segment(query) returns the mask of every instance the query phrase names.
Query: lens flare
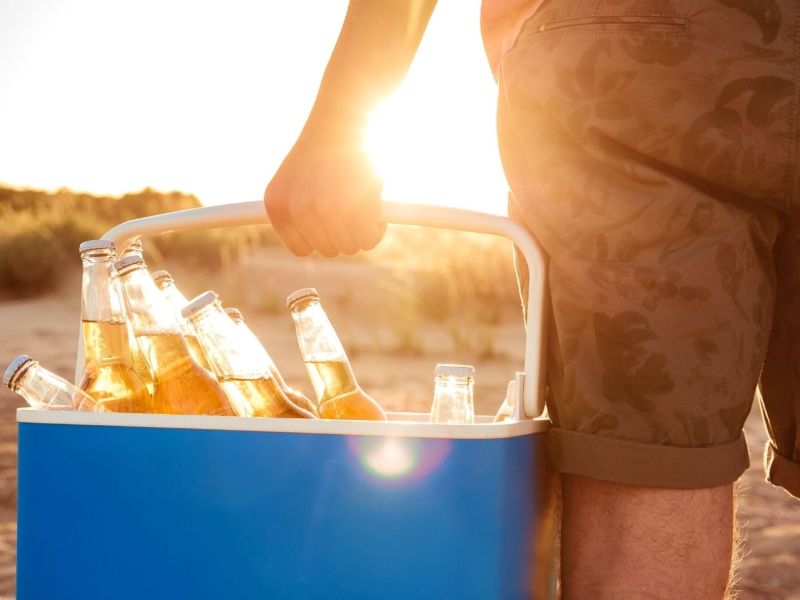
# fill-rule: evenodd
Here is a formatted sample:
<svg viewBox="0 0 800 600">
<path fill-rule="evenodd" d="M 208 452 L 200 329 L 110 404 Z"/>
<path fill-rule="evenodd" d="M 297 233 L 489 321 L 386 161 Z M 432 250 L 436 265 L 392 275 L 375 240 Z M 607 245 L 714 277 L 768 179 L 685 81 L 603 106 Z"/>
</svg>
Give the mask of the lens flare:
<svg viewBox="0 0 800 600">
<path fill-rule="evenodd" d="M 365 453 L 363 457 L 363 463 L 373 472 L 383 477 L 392 478 L 403 476 L 412 470 L 418 457 L 413 454 L 410 448 L 399 440 L 394 438 L 388 438 L 381 444 Z"/>
<path fill-rule="evenodd" d="M 401 438 L 392 437 L 380 438 L 354 436 L 348 439 L 348 446 L 360 463 L 365 473 L 377 479 L 391 481 L 420 480 L 436 470 L 449 453 L 451 444 L 449 440 Z"/>
</svg>

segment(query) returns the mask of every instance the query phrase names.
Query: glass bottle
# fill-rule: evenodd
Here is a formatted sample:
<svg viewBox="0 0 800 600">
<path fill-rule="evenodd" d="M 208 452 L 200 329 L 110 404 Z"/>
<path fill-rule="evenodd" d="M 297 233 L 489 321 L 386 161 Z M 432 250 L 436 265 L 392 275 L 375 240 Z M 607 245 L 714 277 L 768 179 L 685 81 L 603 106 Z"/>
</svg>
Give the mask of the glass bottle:
<svg viewBox="0 0 800 600">
<path fill-rule="evenodd" d="M 136 255 L 118 261 L 115 265 L 120 277 L 126 302 L 136 338 L 143 350 L 154 376 L 154 403 L 156 412 L 179 414 L 234 415 L 233 411 L 224 392 L 214 377 L 194 360 L 180 331 L 177 319 L 150 276 L 142 259 Z"/>
<path fill-rule="evenodd" d="M 361 389 L 356 380 L 349 361 L 334 329 L 322 307 L 317 291 L 312 288 L 305 288 L 290 294 L 287 301 L 295 326 L 302 355 L 317 396 L 320 417 L 328 419 L 386 420 L 386 416 L 379 404 Z"/>
<path fill-rule="evenodd" d="M 81 318 L 84 349 L 84 371 L 78 386 L 101 404 L 106 410 L 114 412 L 152 412 L 152 398 L 145 382 L 134 370 L 128 326 L 124 316 L 122 298 L 112 280 L 113 263 L 115 256 L 114 244 L 106 240 L 90 240 L 80 244 L 80 254 L 83 266 Z"/>
<path fill-rule="evenodd" d="M 193 358 L 204 368 L 210 372 L 213 372 L 210 364 L 198 341 L 197 336 L 193 328 L 181 314 L 182 309 L 188 304 L 188 300 L 177 287 L 171 274 L 165 270 L 158 270 L 151 274 L 153 280 L 163 296 L 173 311 L 178 322 L 181 332 L 185 339 Z"/>
<path fill-rule="evenodd" d="M 182 311 L 183 316 L 189 320 L 196 332 L 201 346 L 208 357 L 213 370 L 238 415 L 246 417 L 287 417 L 316 418 L 316 414 L 296 405 L 286 397 L 259 354 L 252 352 L 241 332 L 224 311 L 215 292 L 208 291 L 193 299 Z"/>
<path fill-rule="evenodd" d="M 128 311 L 118 274 L 115 268 L 112 268 L 112 282 L 117 289 L 120 297 L 123 298 L 123 310 L 125 314 L 125 319 L 128 324 L 131 354 L 133 359 L 133 365 L 136 372 L 145 382 L 152 397 L 154 393 L 154 376 L 139 344 L 135 335 L 130 317 Z M 117 256 L 120 260 L 131 256 L 135 256 L 143 259 L 143 245 L 140 237 L 138 236 L 128 241 L 130 242 L 124 247 L 122 254 Z"/>
<path fill-rule="evenodd" d="M 504 399 L 492 422 L 499 423 L 516 422 L 516 420 L 513 416 L 514 409 L 513 402 L 508 398 Z"/>
<path fill-rule="evenodd" d="M 252 354 L 260 364 L 264 365 L 272 375 L 285 395 L 296 405 L 317 416 L 318 412 L 316 404 L 299 391 L 289 386 L 283 378 L 275 363 L 261 342 L 245 322 L 242 314 L 237 308 L 226 308 L 225 312 L 240 332 L 241 338 L 241 343 L 248 353 Z"/>
<path fill-rule="evenodd" d="M 143 244 L 141 238 L 138 236 L 128 241 L 130 242 L 125 247 L 120 255 L 120 259 L 126 258 L 130 256 L 136 256 L 144 260 L 143 253 Z"/>
<path fill-rule="evenodd" d="M 20 395 L 34 408 L 41 410 L 61 410 L 104 411 L 103 406 L 95 401 L 91 396 L 63 378 L 40 366 L 38 362 L 25 355 L 20 355 L 13 360 L 6 370 L 3 379 L 3 384 Z"/>
<path fill-rule="evenodd" d="M 430 423 L 453 424 L 474 424 L 473 386 L 475 369 L 469 365 L 445 364 L 437 364 L 435 372 L 435 389 L 430 418 Z"/>
</svg>

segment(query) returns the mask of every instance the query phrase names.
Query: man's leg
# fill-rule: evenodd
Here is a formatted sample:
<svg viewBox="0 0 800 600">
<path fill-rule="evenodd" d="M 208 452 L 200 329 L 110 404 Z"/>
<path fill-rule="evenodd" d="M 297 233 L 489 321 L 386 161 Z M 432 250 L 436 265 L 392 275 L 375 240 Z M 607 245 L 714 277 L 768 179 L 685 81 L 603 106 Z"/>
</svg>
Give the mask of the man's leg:
<svg viewBox="0 0 800 600">
<path fill-rule="evenodd" d="M 563 600 L 586 599 L 601 600 L 656 599 L 709 600 L 723 598 L 731 570 L 734 518 L 732 485 L 699 489 L 675 489 L 636 487 L 570 475 L 562 475 L 562 500 L 561 583 Z"/>
</svg>

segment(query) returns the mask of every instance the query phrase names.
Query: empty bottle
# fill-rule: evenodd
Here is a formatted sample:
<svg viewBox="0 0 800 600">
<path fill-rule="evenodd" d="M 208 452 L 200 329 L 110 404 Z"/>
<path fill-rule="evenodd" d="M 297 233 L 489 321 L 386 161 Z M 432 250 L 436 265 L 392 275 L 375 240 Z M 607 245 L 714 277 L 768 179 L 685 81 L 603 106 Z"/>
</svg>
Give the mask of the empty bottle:
<svg viewBox="0 0 800 600">
<path fill-rule="evenodd" d="M 4 374 L 3 384 L 20 395 L 34 408 L 41 410 L 64 410 L 103 411 L 103 407 L 90 396 L 68 381 L 40 366 L 38 362 L 25 355 L 20 355 L 11 362 Z"/>
<path fill-rule="evenodd" d="M 264 365 L 272 375 L 285 395 L 296 405 L 315 415 L 318 415 L 317 405 L 299 391 L 290 387 L 285 381 L 271 357 L 261 342 L 245 322 L 242 314 L 237 308 L 226 308 L 225 311 L 240 332 L 241 338 L 240 342 L 247 353 L 252 355 L 259 363 Z"/>
<path fill-rule="evenodd" d="M 118 261 L 115 266 L 118 272 L 136 338 L 143 350 L 154 376 L 154 402 L 156 413 L 180 414 L 234 415 L 234 413 L 226 396 L 215 377 L 194 360 L 182 335 L 176 318 L 147 271 L 144 261 L 139 256 L 132 256 Z"/>
<path fill-rule="evenodd" d="M 349 361 L 334 329 L 322 307 L 317 291 L 312 288 L 304 288 L 293 293 L 286 299 L 293 318 L 302 355 L 318 399 L 318 410 L 321 418 L 329 419 L 386 420 L 386 416 L 379 404 L 361 389 L 356 380 Z"/>
<path fill-rule="evenodd" d="M 204 368 L 209 371 L 213 371 L 210 364 L 198 341 L 197 336 L 193 328 L 181 314 L 183 307 L 187 305 L 188 301 L 182 292 L 177 287 L 171 274 L 165 270 L 158 270 L 151 274 L 153 280 L 172 309 L 178 322 L 182 333 L 186 341 L 193 358 Z"/>
<path fill-rule="evenodd" d="M 431 423 L 450 424 L 474 424 L 473 386 L 474 382 L 474 369 L 471 365 L 437 364 L 435 372 L 435 389 L 430 418 Z"/>
<path fill-rule="evenodd" d="M 91 240 L 80 244 L 80 253 L 83 266 L 81 319 L 84 348 L 84 372 L 78 386 L 108 410 L 115 412 L 152 412 L 152 398 L 144 380 L 134 370 L 129 331 L 124 315 L 122 298 L 112 280 L 113 262 L 115 255 L 114 243 L 106 240 Z"/>
<path fill-rule="evenodd" d="M 182 314 L 194 326 L 200 344 L 207 356 L 214 372 L 228 397 L 234 410 L 240 417 L 287 417 L 316 418 L 315 414 L 296 405 L 284 395 L 281 388 L 259 355 L 251 351 L 238 328 L 225 313 L 215 293 L 208 291 L 198 296 L 183 308 Z"/>
</svg>

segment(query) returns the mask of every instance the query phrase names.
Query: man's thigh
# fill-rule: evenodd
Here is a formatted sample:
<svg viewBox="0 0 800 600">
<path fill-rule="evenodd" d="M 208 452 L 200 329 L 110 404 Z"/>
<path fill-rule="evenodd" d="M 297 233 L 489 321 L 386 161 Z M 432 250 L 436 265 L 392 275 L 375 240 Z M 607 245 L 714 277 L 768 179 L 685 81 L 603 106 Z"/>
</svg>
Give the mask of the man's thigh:
<svg viewBox="0 0 800 600">
<path fill-rule="evenodd" d="M 787 176 L 793 171 L 793 15 L 773 15 L 768 23 L 738 7 L 714 1 L 661 3 L 549 1 L 524 29 L 517 44 L 501 65 L 498 125 L 503 162 L 514 194 L 510 214 L 530 227 L 549 255 L 552 308 L 548 355 L 548 409 L 553 422 L 548 446 L 557 471 L 639 487 L 698 489 L 724 486 L 736 480 L 749 463 L 741 428 L 750 409 L 769 338 L 776 285 L 772 249 L 785 216 Z"/>
</svg>

